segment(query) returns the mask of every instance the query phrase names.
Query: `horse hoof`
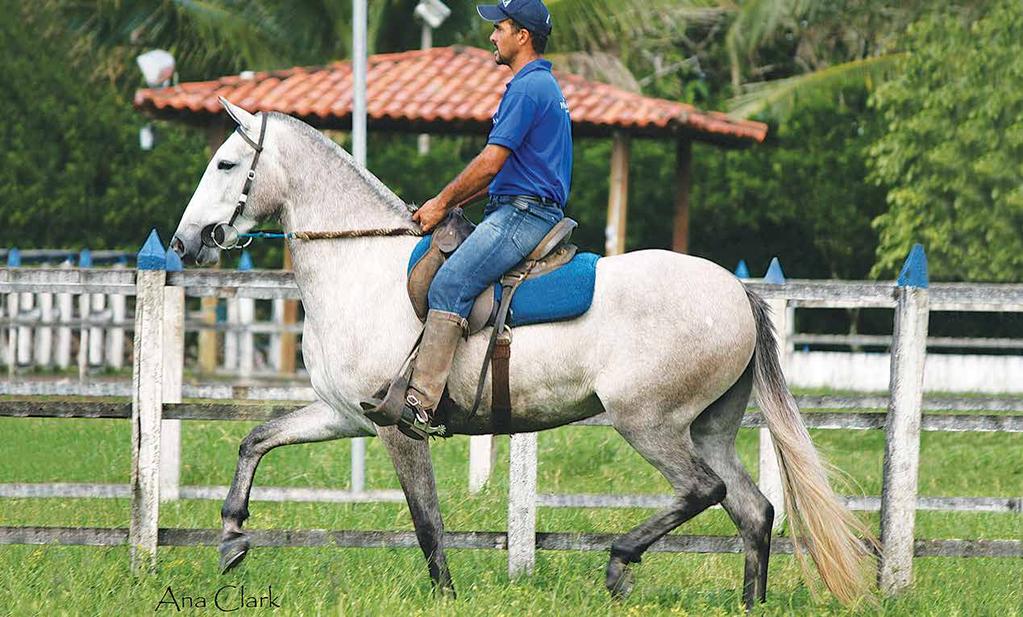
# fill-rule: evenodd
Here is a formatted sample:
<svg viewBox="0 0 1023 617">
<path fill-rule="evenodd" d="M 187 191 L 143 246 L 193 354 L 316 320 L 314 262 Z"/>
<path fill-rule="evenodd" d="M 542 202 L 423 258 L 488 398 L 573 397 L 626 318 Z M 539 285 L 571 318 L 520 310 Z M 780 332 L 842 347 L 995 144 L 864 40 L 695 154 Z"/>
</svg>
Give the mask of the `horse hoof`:
<svg viewBox="0 0 1023 617">
<path fill-rule="evenodd" d="M 435 588 L 435 592 L 436 596 L 443 600 L 447 600 L 452 601 L 457 599 L 456 591 L 453 585 L 447 584 L 449 585 L 441 585 Z"/>
<path fill-rule="evenodd" d="M 605 585 L 613 599 L 620 600 L 625 599 L 632 590 L 633 584 L 633 576 L 628 563 L 616 557 L 612 557 L 607 565 Z"/>
<path fill-rule="evenodd" d="M 220 556 L 220 566 L 221 574 L 226 574 L 227 572 L 241 563 L 250 548 L 250 544 L 247 535 L 241 534 L 234 537 L 222 541 L 219 548 Z"/>
</svg>

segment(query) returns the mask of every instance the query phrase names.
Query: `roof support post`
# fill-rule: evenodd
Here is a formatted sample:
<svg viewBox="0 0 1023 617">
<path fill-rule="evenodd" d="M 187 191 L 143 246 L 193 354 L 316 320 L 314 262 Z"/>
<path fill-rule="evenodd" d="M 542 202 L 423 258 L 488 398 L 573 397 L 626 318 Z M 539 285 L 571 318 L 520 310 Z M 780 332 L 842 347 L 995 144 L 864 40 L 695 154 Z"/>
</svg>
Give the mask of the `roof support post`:
<svg viewBox="0 0 1023 617">
<path fill-rule="evenodd" d="M 629 160 L 630 156 L 629 137 L 621 131 L 616 131 L 613 135 L 613 145 L 611 159 L 607 221 L 607 226 L 605 230 L 605 255 L 614 255 L 624 253 L 625 249 L 626 226 L 628 198 Z"/>
<path fill-rule="evenodd" d="M 687 137 L 680 137 L 677 142 L 676 155 L 676 164 L 672 250 L 682 253 L 689 253 L 689 220 L 691 181 L 692 141 Z"/>
</svg>

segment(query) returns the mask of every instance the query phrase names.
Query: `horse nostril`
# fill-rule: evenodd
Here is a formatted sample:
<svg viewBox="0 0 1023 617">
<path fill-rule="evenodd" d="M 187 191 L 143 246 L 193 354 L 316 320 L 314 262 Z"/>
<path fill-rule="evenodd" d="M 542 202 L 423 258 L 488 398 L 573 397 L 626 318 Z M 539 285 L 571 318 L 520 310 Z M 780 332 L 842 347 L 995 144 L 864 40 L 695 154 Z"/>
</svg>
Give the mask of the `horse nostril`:
<svg viewBox="0 0 1023 617">
<path fill-rule="evenodd" d="M 183 258 L 185 255 L 185 247 L 183 242 L 176 236 L 171 239 L 170 247 L 178 256 Z"/>
</svg>

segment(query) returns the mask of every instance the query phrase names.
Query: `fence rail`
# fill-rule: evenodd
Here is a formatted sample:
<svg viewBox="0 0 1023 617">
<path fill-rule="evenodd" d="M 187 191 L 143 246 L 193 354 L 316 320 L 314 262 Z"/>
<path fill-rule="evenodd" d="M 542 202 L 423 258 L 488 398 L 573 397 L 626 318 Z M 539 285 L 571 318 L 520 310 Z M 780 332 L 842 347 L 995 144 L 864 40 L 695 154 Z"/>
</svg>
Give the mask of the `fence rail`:
<svg viewBox="0 0 1023 617">
<path fill-rule="evenodd" d="M 381 548 L 418 548 L 418 542 L 413 531 L 296 530 L 249 530 L 248 534 L 255 545 L 268 547 Z M 124 528 L 17 527 L 0 527 L 0 544 L 117 546 L 128 545 L 129 530 Z M 913 545 L 913 556 L 920 557 L 1023 557 L 1023 540 L 916 540 Z M 668 535 L 651 546 L 649 551 L 672 553 L 743 553 L 742 540 L 736 537 Z M 534 547 L 542 550 L 607 551 L 618 534 L 537 532 Z M 509 550 L 509 538 L 507 533 L 487 531 L 447 531 L 445 535 L 445 547 L 453 549 L 480 549 Z M 156 537 L 160 546 L 215 546 L 219 543 L 220 529 L 160 528 Z M 773 538 L 771 545 L 772 554 L 792 554 L 792 543 L 786 538 Z"/>
</svg>

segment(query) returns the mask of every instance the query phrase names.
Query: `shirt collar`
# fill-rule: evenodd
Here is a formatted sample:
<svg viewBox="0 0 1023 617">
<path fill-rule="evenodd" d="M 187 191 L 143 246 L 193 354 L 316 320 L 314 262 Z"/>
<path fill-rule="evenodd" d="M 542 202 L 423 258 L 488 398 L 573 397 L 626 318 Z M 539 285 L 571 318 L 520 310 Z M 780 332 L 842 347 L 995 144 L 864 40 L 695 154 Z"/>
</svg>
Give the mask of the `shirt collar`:
<svg viewBox="0 0 1023 617">
<path fill-rule="evenodd" d="M 509 85 L 527 74 L 535 71 L 542 70 L 550 72 L 552 67 L 551 62 L 545 59 L 539 58 L 528 63 L 517 73 L 509 83 Z"/>
</svg>

